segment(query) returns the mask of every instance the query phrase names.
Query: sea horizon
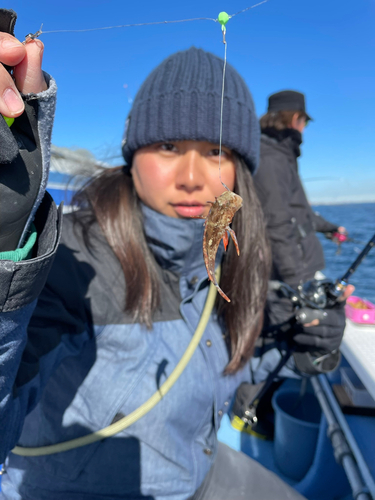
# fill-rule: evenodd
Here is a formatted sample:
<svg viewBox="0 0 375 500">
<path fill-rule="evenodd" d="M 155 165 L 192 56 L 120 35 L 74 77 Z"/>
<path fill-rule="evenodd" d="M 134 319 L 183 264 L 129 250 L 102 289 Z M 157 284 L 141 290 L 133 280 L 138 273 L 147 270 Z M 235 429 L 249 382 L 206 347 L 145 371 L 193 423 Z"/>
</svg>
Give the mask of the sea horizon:
<svg viewBox="0 0 375 500">
<path fill-rule="evenodd" d="M 373 204 L 375 203 L 375 199 L 371 200 L 340 200 L 328 201 L 312 199 L 308 202 L 313 206 L 318 206 L 333 205 L 337 206 L 342 205 L 349 205 L 354 204 L 352 205 L 365 204 Z"/>
</svg>

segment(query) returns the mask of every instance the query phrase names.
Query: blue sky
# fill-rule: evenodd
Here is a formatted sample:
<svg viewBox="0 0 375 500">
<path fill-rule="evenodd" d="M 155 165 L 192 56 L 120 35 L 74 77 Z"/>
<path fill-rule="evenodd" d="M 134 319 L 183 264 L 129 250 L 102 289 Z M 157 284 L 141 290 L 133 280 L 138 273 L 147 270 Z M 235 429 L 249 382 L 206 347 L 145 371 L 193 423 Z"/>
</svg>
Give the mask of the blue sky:
<svg viewBox="0 0 375 500">
<path fill-rule="evenodd" d="M 235 17 L 227 24 L 228 61 L 239 70 L 252 92 L 258 114 L 265 113 L 268 94 L 288 88 L 306 93 L 308 113 L 315 119 L 305 131 L 300 168 L 310 200 L 315 203 L 326 202 L 375 201 L 374 135 L 375 129 L 375 2 L 371 0 L 350 1 L 346 0 L 270 0 L 264 4 Z M 188 48 L 193 45 L 223 56 L 220 26 L 212 21 L 197 21 L 186 23 L 124 28 L 82 33 L 47 33 L 41 37 L 45 45 L 44 69 L 54 76 L 59 86 L 58 102 L 53 141 L 58 146 L 88 148 L 100 159 L 117 156 L 120 164 L 120 145 L 125 119 L 130 109 L 130 102 L 150 70 L 171 53 Z M 203 17 L 215 18 L 222 9 L 232 14 L 258 2 L 249 0 L 172 2 L 128 1 L 88 1 L 14 0 L 3 6 L 17 11 L 16 36 L 23 40 L 27 33 L 37 31 L 43 22 L 43 30 L 79 29 L 136 23 Z"/>
</svg>

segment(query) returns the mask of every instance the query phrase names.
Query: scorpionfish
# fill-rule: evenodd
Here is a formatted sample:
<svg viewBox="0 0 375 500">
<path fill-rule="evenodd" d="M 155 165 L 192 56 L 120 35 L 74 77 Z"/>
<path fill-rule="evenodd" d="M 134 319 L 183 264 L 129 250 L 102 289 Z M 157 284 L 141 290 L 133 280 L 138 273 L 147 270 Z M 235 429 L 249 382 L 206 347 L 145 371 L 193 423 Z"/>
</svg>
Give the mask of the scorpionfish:
<svg viewBox="0 0 375 500">
<path fill-rule="evenodd" d="M 223 239 L 225 251 L 227 248 L 229 237 L 228 233 L 230 234 L 235 245 L 238 256 L 240 252 L 235 232 L 229 226 L 236 212 L 242 207 L 243 201 L 241 197 L 231 191 L 226 191 L 219 196 L 215 198 L 215 202 L 209 202 L 211 207 L 204 223 L 205 227 L 203 242 L 203 250 L 204 260 L 209 280 L 213 282 L 219 293 L 226 301 L 230 302 L 230 300 L 224 292 L 220 288 L 215 276 L 215 264 L 216 254 L 221 240 Z"/>
</svg>

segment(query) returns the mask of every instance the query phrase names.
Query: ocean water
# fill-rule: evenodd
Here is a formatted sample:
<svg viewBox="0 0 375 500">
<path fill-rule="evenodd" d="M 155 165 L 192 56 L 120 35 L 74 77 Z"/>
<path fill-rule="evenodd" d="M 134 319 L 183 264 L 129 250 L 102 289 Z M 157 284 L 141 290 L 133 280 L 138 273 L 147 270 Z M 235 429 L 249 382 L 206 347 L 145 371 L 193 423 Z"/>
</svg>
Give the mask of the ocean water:
<svg viewBox="0 0 375 500">
<path fill-rule="evenodd" d="M 349 237 L 358 242 L 348 242 L 341 245 L 341 251 L 337 252 L 338 248 L 336 244 L 325 238 L 323 234 L 317 234 L 323 246 L 326 263 L 326 267 L 323 272 L 329 278 L 336 279 L 342 276 L 357 257 L 366 244 L 375 233 L 375 203 L 332 205 L 313 206 L 313 209 L 326 219 L 336 224 L 344 226 L 347 229 Z M 355 295 L 375 303 L 375 246 L 367 256 L 352 277 L 349 282 L 356 287 L 354 294 Z"/>
</svg>

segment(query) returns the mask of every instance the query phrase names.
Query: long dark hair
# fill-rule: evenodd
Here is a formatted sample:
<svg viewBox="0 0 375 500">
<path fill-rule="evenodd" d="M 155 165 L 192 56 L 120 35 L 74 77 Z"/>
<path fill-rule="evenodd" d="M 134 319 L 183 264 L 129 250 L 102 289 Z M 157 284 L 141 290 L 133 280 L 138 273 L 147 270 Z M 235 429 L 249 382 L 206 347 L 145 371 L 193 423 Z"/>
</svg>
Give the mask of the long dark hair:
<svg viewBox="0 0 375 500">
<path fill-rule="evenodd" d="M 90 246 L 90 226 L 97 221 L 123 269 L 126 284 L 125 311 L 132 314 L 133 319 L 151 328 L 153 315 L 161 300 L 158 274 L 155 261 L 147 244 L 143 228 L 143 219 L 139 199 L 135 191 L 132 178 L 121 166 L 105 170 L 85 186 L 75 197 L 73 204 L 89 209 L 89 218 L 83 218 L 76 212 L 75 221 L 80 225 L 87 245 Z M 232 226 L 236 233 L 241 253 L 240 258 L 236 254 L 234 245 L 230 244 L 222 264 L 221 287 L 231 297 L 231 304 L 218 296 L 216 304 L 218 313 L 225 323 L 225 327 L 229 342 L 231 358 L 225 373 L 234 373 L 240 369 L 251 356 L 256 339 L 261 331 L 270 265 L 270 253 L 266 239 L 262 211 L 253 184 L 249 169 L 241 159 L 236 159 L 236 175 L 235 192 L 243 198 L 243 206 L 234 218 Z"/>
</svg>

